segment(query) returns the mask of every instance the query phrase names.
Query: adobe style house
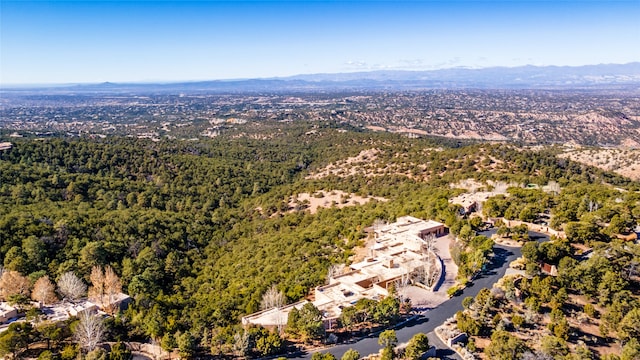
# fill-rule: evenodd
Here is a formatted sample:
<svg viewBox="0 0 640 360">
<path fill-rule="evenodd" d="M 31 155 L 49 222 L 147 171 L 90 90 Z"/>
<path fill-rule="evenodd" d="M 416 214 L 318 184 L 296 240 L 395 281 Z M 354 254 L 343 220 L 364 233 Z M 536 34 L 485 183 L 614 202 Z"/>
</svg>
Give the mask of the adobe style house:
<svg viewBox="0 0 640 360">
<path fill-rule="evenodd" d="M 352 305 L 362 298 L 380 300 L 389 294 L 389 287 L 425 264 L 425 253 L 428 240 L 437 239 L 448 233 L 444 224 L 432 220 L 426 221 L 408 215 L 397 219 L 395 223 L 373 228 L 375 243 L 369 250 L 369 256 L 362 261 L 350 265 L 348 271 L 330 279 L 329 284 L 317 287 L 314 292 L 315 298 L 313 304 L 324 313 L 326 327 L 331 328 L 339 316 L 343 307 Z M 293 306 L 301 307 L 304 303 L 297 303 L 282 308 L 263 311 L 246 316 L 242 320 L 243 324 L 257 324 L 270 327 L 278 325 L 272 322 L 286 323 L 286 316 Z"/>
</svg>

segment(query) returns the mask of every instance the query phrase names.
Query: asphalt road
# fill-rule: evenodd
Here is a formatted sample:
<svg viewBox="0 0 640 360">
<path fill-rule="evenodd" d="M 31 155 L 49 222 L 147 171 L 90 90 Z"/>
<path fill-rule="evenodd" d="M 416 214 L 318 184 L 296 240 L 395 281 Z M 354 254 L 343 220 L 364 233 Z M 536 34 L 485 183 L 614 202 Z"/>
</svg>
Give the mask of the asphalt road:
<svg viewBox="0 0 640 360">
<path fill-rule="evenodd" d="M 485 271 L 475 278 L 470 286 L 464 289 L 461 294 L 450 299 L 433 309 L 426 311 L 416 320 L 396 330 L 398 343 L 408 342 L 416 333 L 429 333 L 458 311 L 463 309 L 462 300 L 469 296 L 475 297 L 482 288 L 491 288 L 493 284 L 503 277 L 510 262 L 521 256 L 520 248 L 508 247 L 495 244 L 494 249 L 495 256 Z M 357 350 L 362 357 L 378 352 L 382 348 L 378 343 L 378 335 L 374 334 L 360 340 L 350 343 L 336 345 L 320 352 L 334 354 L 339 360 L 348 349 Z M 539 241 L 548 241 L 548 236 L 540 233 L 530 232 L 530 237 Z M 446 358 L 455 354 L 450 349 L 438 349 L 438 357 Z M 301 355 L 296 359 L 309 359 L 313 353 L 306 353 Z M 496 230 L 491 230 L 479 234 L 489 236 Z"/>
</svg>

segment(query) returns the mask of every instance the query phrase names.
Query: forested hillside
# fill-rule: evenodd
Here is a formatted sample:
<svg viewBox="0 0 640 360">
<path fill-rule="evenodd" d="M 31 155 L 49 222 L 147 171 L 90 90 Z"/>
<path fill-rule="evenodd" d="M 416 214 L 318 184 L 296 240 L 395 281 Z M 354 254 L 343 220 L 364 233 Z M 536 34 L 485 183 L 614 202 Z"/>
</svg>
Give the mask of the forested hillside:
<svg viewBox="0 0 640 360">
<path fill-rule="evenodd" d="M 521 217 L 550 210 L 556 217 L 553 226 L 565 227 L 572 241 L 607 243 L 614 233 L 632 228 L 640 217 L 640 185 L 617 175 L 555 156 L 553 151 L 527 151 L 508 145 L 462 143 L 441 139 L 411 139 L 395 134 L 363 132 L 337 128 L 335 124 L 321 123 L 311 125 L 266 123 L 259 128 L 249 127 L 207 141 L 159 141 L 114 137 L 99 139 L 72 138 L 20 139 L 8 150 L 0 151 L 0 261 L 6 271 L 17 271 L 33 281 L 45 275 L 54 280 L 70 270 L 88 282 L 93 266 L 111 266 L 122 280 L 123 290 L 133 298 L 132 307 L 118 317 L 111 331 L 113 339 L 163 339 L 171 345 L 171 338 L 188 333 L 201 352 L 215 351 L 211 339 L 230 350 L 241 316 L 259 310 L 261 297 L 273 284 L 285 294 L 287 303 L 301 299 L 315 286 L 324 283 L 330 264 L 348 263 L 354 248 L 362 244 L 363 230 L 377 219 L 392 220 L 405 214 L 444 222 L 455 233 L 469 223 L 447 199 L 463 191 L 449 186 L 461 180 L 475 179 L 489 187 L 488 180 L 545 185 L 553 180 L 565 190 L 559 194 L 547 194 L 539 190 L 511 189 L 511 197 L 494 199 L 489 205 L 490 216 Z M 390 201 L 374 201 L 358 206 L 321 209 L 316 213 L 288 208 L 289 198 L 296 193 L 339 190 L 350 193 L 383 197 Z M 353 170 L 313 177 L 326 167 L 370 149 L 377 149 L 377 158 L 348 166 Z M 590 199 L 600 205 L 595 214 L 589 207 Z"/>
</svg>

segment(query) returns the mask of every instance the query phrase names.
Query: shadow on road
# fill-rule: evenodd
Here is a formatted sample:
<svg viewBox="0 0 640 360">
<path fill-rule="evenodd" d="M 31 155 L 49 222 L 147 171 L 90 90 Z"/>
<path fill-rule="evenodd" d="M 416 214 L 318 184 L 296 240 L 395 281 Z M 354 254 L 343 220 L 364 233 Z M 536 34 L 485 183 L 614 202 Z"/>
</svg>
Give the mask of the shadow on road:
<svg viewBox="0 0 640 360">
<path fill-rule="evenodd" d="M 437 349 L 436 353 L 436 357 L 439 359 L 458 359 L 458 357 L 456 353 L 453 350 L 449 349 Z"/>
<path fill-rule="evenodd" d="M 487 264 L 486 269 L 490 271 L 501 268 L 506 262 L 508 257 L 515 254 L 511 251 L 503 248 L 498 247 L 494 247 L 493 251 L 494 255 L 491 262 Z"/>
<path fill-rule="evenodd" d="M 446 267 L 444 263 L 440 257 L 437 258 L 440 263 L 441 267 L 441 270 L 440 275 L 436 284 L 433 288 L 432 290 L 433 292 L 437 292 L 444 282 L 445 281 Z"/>
<path fill-rule="evenodd" d="M 473 280 L 476 280 L 492 276 L 497 274 L 499 269 L 501 269 L 505 264 L 510 256 L 515 254 L 510 250 L 498 247 L 493 247 L 494 255 L 491 261 L 485 265 L 485 269 L 473 278 Z M 472 284 L 469 284 L 468 287 L 472 286 Z"/>
<path fill-rule="evenodd" d="M 397 327 L 398 328 L 411 328 L 418 325 L 422 324 L 430 320 L 426 316 L 420 315 L 419 316 L 407 323 Z"/>
</svg>

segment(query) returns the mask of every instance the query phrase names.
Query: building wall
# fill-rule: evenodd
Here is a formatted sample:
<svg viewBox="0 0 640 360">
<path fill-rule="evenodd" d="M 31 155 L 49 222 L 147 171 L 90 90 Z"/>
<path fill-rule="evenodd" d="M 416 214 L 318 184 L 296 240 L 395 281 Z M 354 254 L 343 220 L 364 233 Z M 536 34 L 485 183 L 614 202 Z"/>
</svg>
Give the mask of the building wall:
<svg viewBox="0 0 640 360">
<path fill-rule="evenodd" d="M 0 323 L 4 323 L 8 321 L 10 319 L 14 317 L 17 317 L 18 313 L 16 309 L 7 309 L 9 310 L 4 310 L 0 311 Z"/>
<path fill-rule="evenodd" d="M 420 232 L 420 236 L 423 238 L 427 236 L 432 235 L 436 237 L 440 237 L 441 236 L 446 235 L 446 230 L 444 225 L 439 225 L 439 226 L 427 229 L 424 229 L 424 230 Z"/>
</svg>

